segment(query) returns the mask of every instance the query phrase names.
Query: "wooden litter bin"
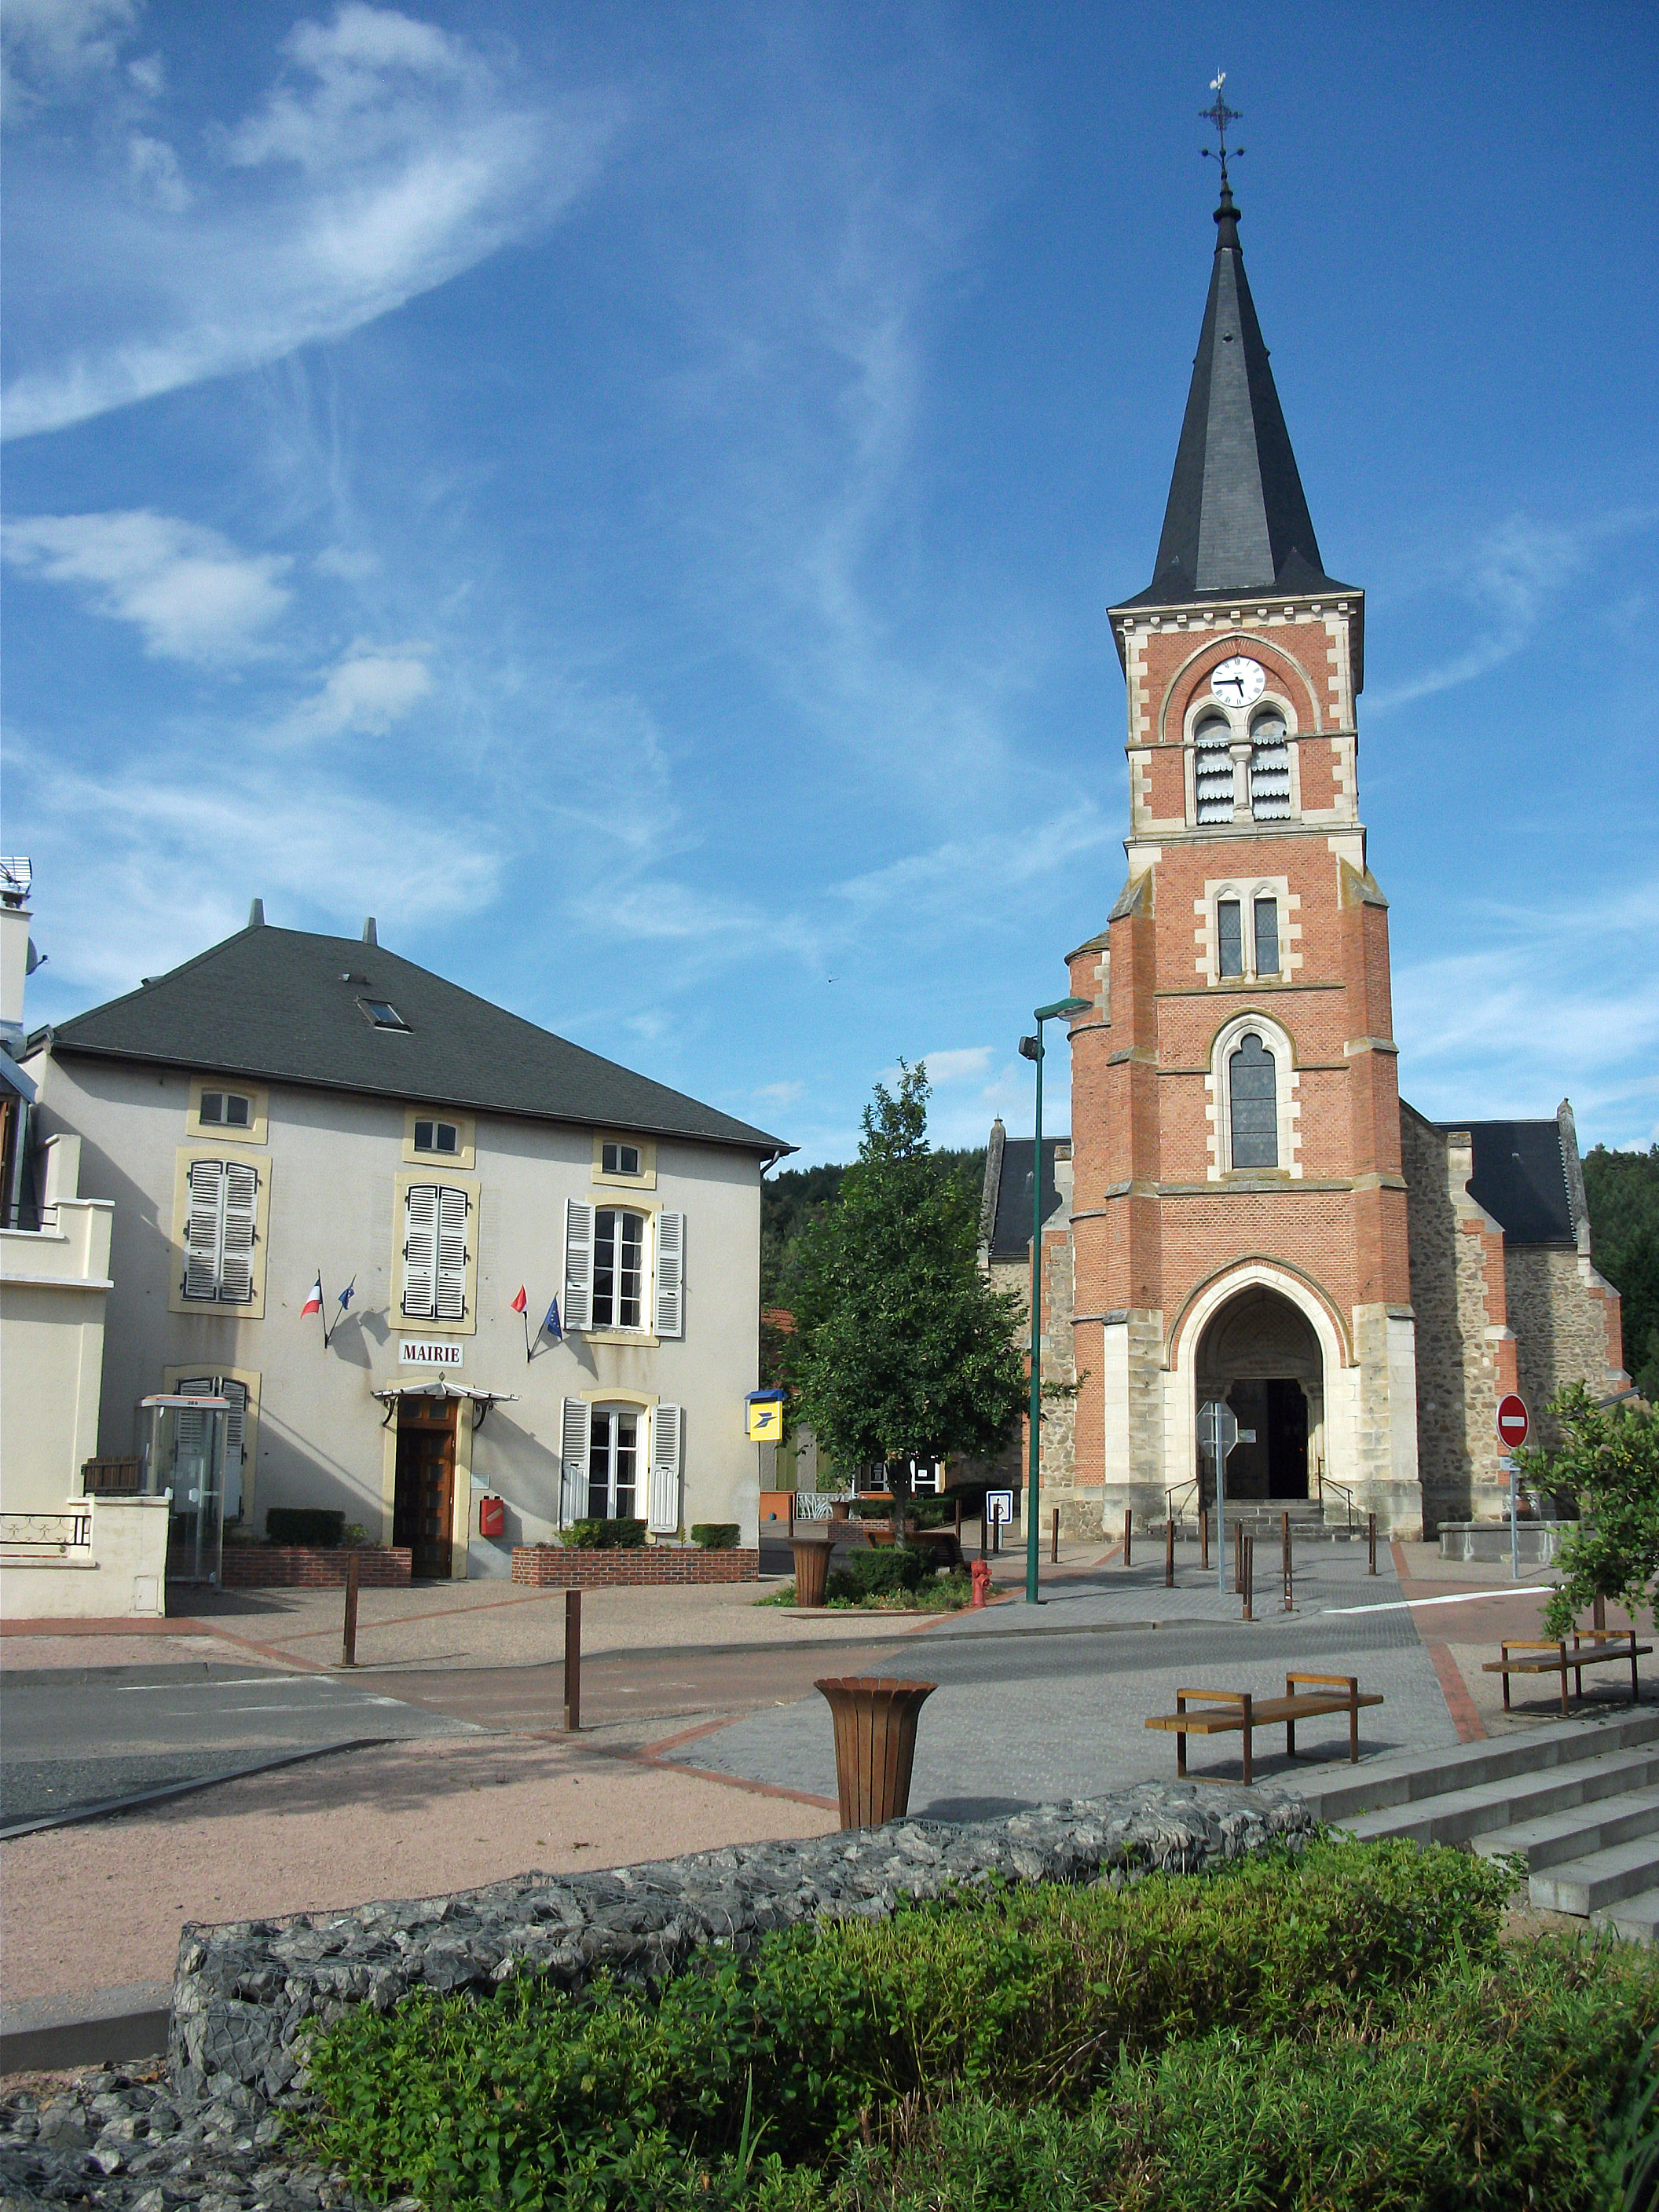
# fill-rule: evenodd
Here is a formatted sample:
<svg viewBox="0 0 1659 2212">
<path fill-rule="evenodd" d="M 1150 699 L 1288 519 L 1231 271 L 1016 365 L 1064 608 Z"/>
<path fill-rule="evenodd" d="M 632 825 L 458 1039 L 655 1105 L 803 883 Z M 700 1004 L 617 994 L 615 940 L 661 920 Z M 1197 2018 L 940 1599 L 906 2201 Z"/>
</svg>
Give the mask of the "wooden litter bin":
<svg viewBox="0 0 1659 2212">
<path fill-rule="evenodd" d="M 805 1538 L 797 1536 L 791 1544 L 795 1570 L 795 1601 L 799 1607 L 817 1607 L 824 1605 L 828 1569 L 834 1542 L 828 1539 L 818 1537 Z"/>
<path fill-rule="evenodd" d="M 938 1686 L 932 1683 L 883 1678 L 835 1678 L 817 1680 L 815 1686 L 830 1705 L 833 1718 L 841 1820 L 842 1829 L 878 1826 L 903 1816 L 908 1808 L 918 1719 L 921 1705 Z"/>
</svg>

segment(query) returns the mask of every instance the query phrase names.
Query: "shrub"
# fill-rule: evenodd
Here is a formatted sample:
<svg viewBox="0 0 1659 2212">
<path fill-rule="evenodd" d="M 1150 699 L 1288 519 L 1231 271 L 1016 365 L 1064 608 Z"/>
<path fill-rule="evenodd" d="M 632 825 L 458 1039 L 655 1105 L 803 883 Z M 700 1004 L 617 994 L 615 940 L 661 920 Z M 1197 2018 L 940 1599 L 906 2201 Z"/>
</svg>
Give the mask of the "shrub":
<svg viewBox="0 0 1659 2212">
<path fill-rule="evenodd" d="M 270 1508 L 266 1514 L 267 1540 L 276 1545 L 336 1548 L 341 1544 L 344 1522 L 344 1510 L 310 1508 Z"/>
<path fill-rule="evenodd" d="M 585 1518 L 574 1521 L 562 1534 L 562 1545 L 568 1548 L 591 1550 L 643 1547 L 646 1540 L 646 1522 L 642 1518 L 623 1517 L 620 1518 Z"/>
<path fill-rule="evenodd" d="M 653 1994 L 598 1983 L 577 1998 L 526 1978 L 482 2002 L 416 1995 L 389 2017 L 359 2009 L 318 2039 L 311 2062 L 322 2149 L 382 2196 L 409 2191 L 447 2204 L 647 2205 L 733 2201 L 708 2191 L 750 2100 L 771 2172 L 759 2201 L 780 2207 L 1101 2204 L 1365 2207 L 1589 2203 L 1570 2193 L 1523 2193 L 1512 2174 L 1574 2173 L 1659 2011 L 1659 1975 L 1646 1957 L 1607 1945 L 1539 1947 L 1536 1961 L 1504 1962 L 1497 1935 L 1510 1872 L 1449 1849 L 1320 1842 L 1299 1856 L 1249 1860 L 1208 1877 L 1153 1876 L 1127 1890 L 1048 1887 L 961 1893 L 877 1921 L 825 1922 L 765 1936 L 745 1959 L 714 1953 Z M 901 2156 L 878 2192 L 860 2193 L 860 2142 L 885 2131 Z M 905 2149 L 904 2126 L 943 2106 L 936 2131 Z M 787 2182 L 778 2160 L 829 2169 L 824 2189 L 804 2174 Z M 1466 2192 L 1441 2186 L 1448 2162 L 1462 2158 Z M 1158 2190 L 1131 2194 L 1135 2175 L 1158 2176 Z"/>
<path fill-rule="evenodd" d="M 692 1541 L 701 1547 L 714 1550 L 727 1550 L 738 1547 L 740 1533 L 739 1524 L 726 1522 L 710 1523 L 692 1524 L 690 1532 Z"/>
<path fill-rule="evenodd" d="M 828 1577 L 825 1596 L 858 1602 L 867 1596 L 890 1596 L 917 1592 L 933 1571 L 933 1562 L 925 1552 L 895 1547 L 844 1551 Z"/>
</svg>

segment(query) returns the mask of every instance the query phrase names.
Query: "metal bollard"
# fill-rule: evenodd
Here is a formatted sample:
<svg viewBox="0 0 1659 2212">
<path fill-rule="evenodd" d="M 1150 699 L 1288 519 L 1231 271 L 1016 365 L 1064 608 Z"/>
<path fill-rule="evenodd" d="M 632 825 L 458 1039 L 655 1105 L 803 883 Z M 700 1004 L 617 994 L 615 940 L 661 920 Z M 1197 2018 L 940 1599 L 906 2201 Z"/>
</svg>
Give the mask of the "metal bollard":
<svg viewBox="0 0 1659 2212">
<path fill-rule="evenodd" d="M 1175 1588 L 1175 1525 L 1172 1511 L 1166 1514 L 1166 1534 L 1164 1573 L 1164 1586 L 1168 1589 Z"/>
<path fill-rule="evenodd" d="M 1377 1571 L 1376 1560 L 1376 1516 L 1372 1512 L 1367 1516 L 1368 1530 L 1369 1575 L 1375 1577 Z"/>
<path fill-rule="evenodd" d="M 1127 1568 L 1132 1564 L 1132 1510 L 1126 1508 L 1124 1518 L 1123 1548 L 1123 1563 Z"/>
<path fill-rule="evenodd" d="M 1253 1602 L 1254 1566 L 1254 1537 L 1245 1537 L 1242 1544 L 1242 1583 L 1243 1601 L 1243 1617 L 1247 1621 L 1254 1620 Z"/>
<path fill-rule="evenodd" d="M 961 1542 L 963 1515 L 961 1498 L 958 1496 L 955 1501 L 955 1516 L 954 1519 L 955 1533 L 959 1548 Z"/>
<path fill-rule="evenodd" d="M 1236 1594 L 1242 1594 L 1243 1586 L 1243 1552 L 1244 1534 L 1242 1522 L 1235 1522 L 1233 1532 L 1233 1567 Z"/>
<path fill-rule="evenodd" d="M 1200 1510 L 1199 1518 L 1200 1549 L 1200 1570 L 1207 1574 L 1209 1565 L 1209 1525 L 1207 1510 Z"/>
<path fill-rule="evenodd" d="M 993 1522 L 992 1549 L 994 1556 L 1000 1556 L 1002 1549 L 1002 1540 L 1003 1523 L 1000 1518 Z"/>
<path fill-rule="evenodd" d="M 353 1668 L 356 1665 L 356 1650 L 359 1590 L 360 1563 L 357 1553 L 354 1548 L 347 1553 L 342 1656 L 342 1667 Z"/>
<path fill-rule="evenodd" d="M 1060 1525 L 1060 1510 L 1056 1506 L 1053 1510 L 1051 1540 L 1051 1564 L 1058 1565 Z"/>
<path fill-rule="evenodd" d="M 982 1501 L 979 1522 L 979 1556 L 981 1560 L 987 1559 L 988 1553 L 988 1533 L 985 1506 Z"/>
<path fill-rule="evenodd" d="M 1288 1613 L 1293 1610 L 1293 1555 L 1291 1522 L 1288 1512 L 1282 1514 L 1282 1540 L 1283 1610 Z"/>
<path fill-rule="evenodd" d="M 574 1588 L 566 1592 L 565 1638 L 563 1666 L 563 1725 L 566 1732 L 580 1732 L 580 1656 L 581 1589 Z"/>
</svg>

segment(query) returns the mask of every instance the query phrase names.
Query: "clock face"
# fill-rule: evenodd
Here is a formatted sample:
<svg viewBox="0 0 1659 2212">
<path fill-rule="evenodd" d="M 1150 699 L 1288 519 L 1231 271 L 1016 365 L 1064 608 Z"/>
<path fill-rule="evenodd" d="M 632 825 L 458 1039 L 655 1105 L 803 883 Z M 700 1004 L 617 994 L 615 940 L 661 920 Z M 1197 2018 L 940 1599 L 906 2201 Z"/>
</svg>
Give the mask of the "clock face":
<svg viewBox="0 0 1659 2212">
<path fill-rule="evenodd" d="M 1212 695 L 1225 704 L 1242 707 L 1251 703 L 1262 694 L 1267 678 L 1261 665 L 1245 656 L 1232 656 L 1223 662 L 1212 672 L 1211 684 Z"/>
</svg>

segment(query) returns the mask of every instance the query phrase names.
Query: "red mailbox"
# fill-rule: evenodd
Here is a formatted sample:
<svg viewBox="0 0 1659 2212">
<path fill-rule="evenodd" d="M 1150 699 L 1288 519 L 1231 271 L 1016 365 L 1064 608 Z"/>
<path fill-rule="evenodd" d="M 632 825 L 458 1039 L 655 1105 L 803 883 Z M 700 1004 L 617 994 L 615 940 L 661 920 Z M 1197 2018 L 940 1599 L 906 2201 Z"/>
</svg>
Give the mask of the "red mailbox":
<svg viewBox="0 0 1659 2212">
<path fill-rule="evenodd" d="M 505 1533 L 505 1506 L 503 1499 L 495 1496 L 486 1495 L 481 1499 L 479 1508 L 479 1535 L 483 1538 L 499 1538 Z"/>
</svg>

